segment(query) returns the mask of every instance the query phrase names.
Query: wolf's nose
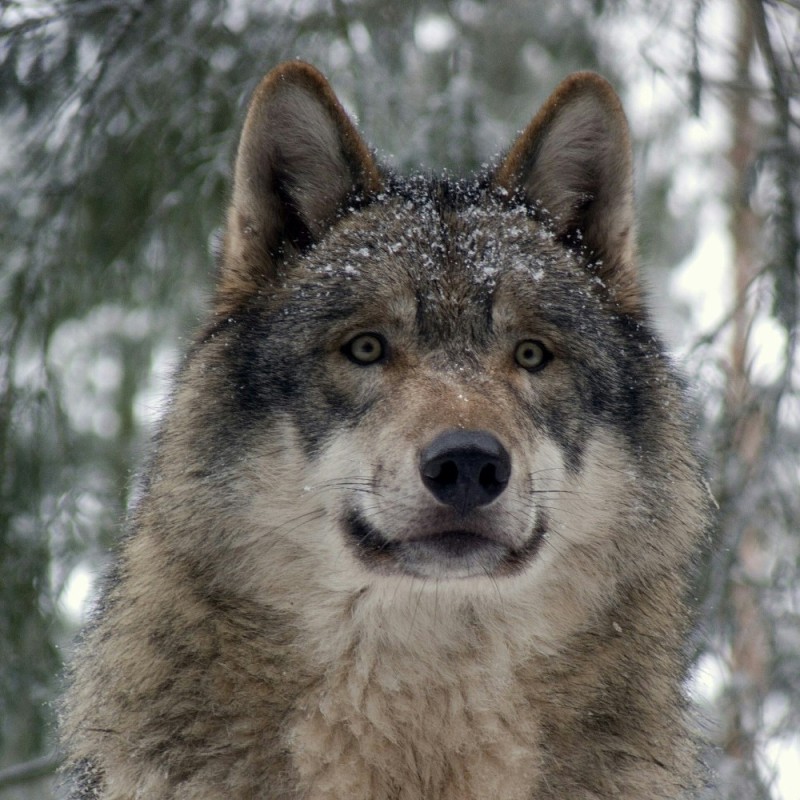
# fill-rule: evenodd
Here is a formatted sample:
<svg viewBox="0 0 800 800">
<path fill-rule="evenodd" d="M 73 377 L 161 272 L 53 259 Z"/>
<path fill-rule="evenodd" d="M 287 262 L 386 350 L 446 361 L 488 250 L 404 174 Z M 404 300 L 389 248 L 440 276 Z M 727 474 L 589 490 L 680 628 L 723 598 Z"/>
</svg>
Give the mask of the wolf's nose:
<svg viewBox="0 0 800 800">
<path fill-rule="evenodd" d="M 438 435 L 422 452 L 420 458 L 420 473 L 424 484 L 439 501 L 451 506 L 462 514 L 489 503 L 501 494 L 507 486 L 511 471 L 511 460 L 509 454 L 496 437 L 485 431 L 450 430 Z"/>
</svg>

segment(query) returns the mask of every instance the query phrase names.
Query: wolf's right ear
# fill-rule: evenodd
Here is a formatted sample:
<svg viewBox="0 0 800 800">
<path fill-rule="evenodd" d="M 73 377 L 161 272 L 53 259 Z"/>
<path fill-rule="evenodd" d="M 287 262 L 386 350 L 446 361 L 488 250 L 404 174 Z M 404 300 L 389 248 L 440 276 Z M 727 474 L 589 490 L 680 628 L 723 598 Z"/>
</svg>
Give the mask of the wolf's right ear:
<svg viewBox="0 0 800 800">
<path fill-rule="evenodd" d="M 586 250 L 594 261 L 597 274 L 613 295 L 619 307 L 632 313 L 638 313 L 643 308 L 635 258 L 635 240 L 632 155 L 628 125 L 620 100 L 609 83 L 594 72 L 578 72 L 564 79 L 515 143 L 494 176 L 494 185 L 545 214 L 556 236 Z"/>
<path fill-rule="evenodd" d="M 225 314 L 247 297 L 270 285 L 277 275 L 281 259 L 294 250 L 300 250 L 319 239 L 348 200 L 380 192 L 381 178 L 375 161 L 322 74 L 307 63 L 293 61 L 281 64 L 264 77 L 252 96 L 237 152 L 232 199 L 228 212 L 215 304 L 218 311 Z"/>
</svg>

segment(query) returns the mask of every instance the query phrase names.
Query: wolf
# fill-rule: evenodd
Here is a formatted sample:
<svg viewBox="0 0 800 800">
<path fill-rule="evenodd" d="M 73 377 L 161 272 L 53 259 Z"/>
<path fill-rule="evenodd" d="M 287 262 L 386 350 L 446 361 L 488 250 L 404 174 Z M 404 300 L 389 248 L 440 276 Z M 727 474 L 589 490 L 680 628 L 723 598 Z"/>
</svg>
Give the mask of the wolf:
<svg viewBox="0 0 800 800">
<path fill-rule="evenodd" d="M 653 328 L 637 267 L 630 135 L 620 100 L 606 80 L 589 72 L 567 76 L 498 162 L 476 177 L 399 176 L 380 165 L 320 72 L 295 60 L 272 70 L 255 89 L 240 136 L 212 309 L 182 364 L 127 534 L 72 666 L 62 714 L 62 741 L 73 798 L 172 800 L 643 800 L 691 797 L 702 781 L 684 684 L 691 619 L 686 587 L 707 525 L 708 505 L 683 384 Z"/>
</svg>

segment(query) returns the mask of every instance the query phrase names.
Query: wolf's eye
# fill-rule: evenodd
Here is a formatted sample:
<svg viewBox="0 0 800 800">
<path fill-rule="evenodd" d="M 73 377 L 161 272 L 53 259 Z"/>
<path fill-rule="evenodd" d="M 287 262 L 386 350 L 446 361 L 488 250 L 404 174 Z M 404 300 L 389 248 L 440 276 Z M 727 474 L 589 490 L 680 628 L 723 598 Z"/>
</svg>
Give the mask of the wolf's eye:
<svg viewBox="0 0 800 800">
<path fill-rule="evenodd" d="M 386 350 L 385 340 L 380 335 L 372 333 L 366 333 L 357 335 L 343 346 L 342 351 L 347 358 L 359 365 L 370 365 L 380 361 L 384 358 Z"/>
<path fill-rule="evenodd" d="M 541 342 L 534 340 L 523 340 L 517 344 L 514 355 L 516 363 L 521 367 L 529 371 L 534 372 L 544 367 L 551 359 L 551 354 Z"/>
</svg>

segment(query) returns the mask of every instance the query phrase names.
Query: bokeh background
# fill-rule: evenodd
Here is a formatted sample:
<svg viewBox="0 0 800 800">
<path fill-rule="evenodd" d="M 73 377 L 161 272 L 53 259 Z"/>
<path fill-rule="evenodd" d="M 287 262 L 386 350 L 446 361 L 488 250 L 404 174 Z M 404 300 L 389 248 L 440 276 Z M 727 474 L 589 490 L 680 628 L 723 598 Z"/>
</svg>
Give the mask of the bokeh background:
<svg viewBox="0 0 800 800">
<path fill-rule="evenodd" d="M 619 87 L 635 135 L 642 264 L 661 329 L 692 386 L 718 519 L 694 589 L 700 617 L 691 690 L 709 746 L 707 757 L 723 798 L 797 800 L 800 790 L 800 410 L 797 351 L 800 172 L 800 0 L 205 0 L 0 0 L 0 799 L 59 798 L 53 725 L 63 663 L 136 491 L 136 481 L 173 372 L 207 302 L 214 269 L 213 248 L 224 210 L 234 149 L 247 97 L 263 73 L 283 59 L 301 57 L 321 67 L 381 158 L 399 169 L 477 170 L 507 146 L 562 77 L 576 69 L 597 69 Z"/>
</svg>

